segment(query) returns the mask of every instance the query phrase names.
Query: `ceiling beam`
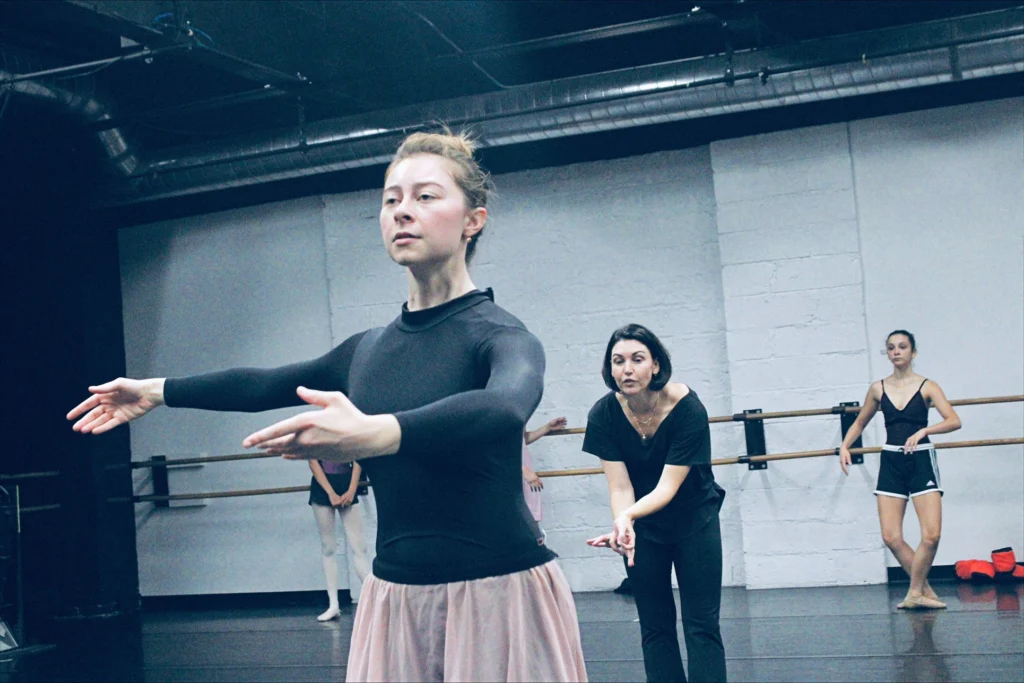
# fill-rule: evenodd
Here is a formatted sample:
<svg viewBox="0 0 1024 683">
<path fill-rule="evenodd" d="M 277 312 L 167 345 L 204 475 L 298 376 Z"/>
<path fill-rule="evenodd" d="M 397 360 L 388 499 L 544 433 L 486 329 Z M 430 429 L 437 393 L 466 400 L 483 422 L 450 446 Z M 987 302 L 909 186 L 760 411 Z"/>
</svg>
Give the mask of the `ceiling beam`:
<svg viewBox="0 0 1024 683">
<path fill-rule="evenodd" d="M 63 0 L 59 3 L 47 2 L 34 3 L 38 7 L 46 7 L 50 11 L 59 11 L 67 20 L 113 35 L 126 37 L 146 47 L 157 48 L 183 41 L 190 42 L 191 48 L 181 56 L 193 61 L 254 82 L 262 86 L 268 85 L 288 90 L 303 92 L 308 88 L 309 80 L 299 74 L 288 74 L 269 67 L 242 59 L 216 49 L 202 46 L 186 33 L 178 37 L 171 36 L 150 27 L 145 26 L 103 9 L 97 3 L 84 0 Z"/>
</svg>

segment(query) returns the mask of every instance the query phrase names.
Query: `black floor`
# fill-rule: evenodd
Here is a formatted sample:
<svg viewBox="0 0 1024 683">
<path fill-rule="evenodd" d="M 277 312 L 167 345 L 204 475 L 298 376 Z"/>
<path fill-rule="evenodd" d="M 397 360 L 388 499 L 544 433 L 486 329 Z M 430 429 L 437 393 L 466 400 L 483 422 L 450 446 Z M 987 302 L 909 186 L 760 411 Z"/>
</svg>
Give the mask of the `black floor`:
<svg viewBox="0 0 1024 683">
<path fill-rule="evenodd" d="M 950 609 L 939 612 L 900 613 L 894 608 L 906 587 L 875 586 L 751 591 L 727 588 L 723 593 L 722 627 L 731 681 L 1024 681 L 1024 585 L 978 587 L 951 583 L 935 587 Z M 343 681 L 354 607 L 347 608 L 340 621 L 319 625 L 312 608 L 291 608 L 144 613 L 136 624 L 94 623 L 53 635 L 61 644 L 49 652 L 12 658 L 0 652 L 0 683 L 19 681 Z M 590 681 L 643 681 L 644 675 L 636 613 L 631 599 L 605 592 L 575 595 Z"/>
</svg>

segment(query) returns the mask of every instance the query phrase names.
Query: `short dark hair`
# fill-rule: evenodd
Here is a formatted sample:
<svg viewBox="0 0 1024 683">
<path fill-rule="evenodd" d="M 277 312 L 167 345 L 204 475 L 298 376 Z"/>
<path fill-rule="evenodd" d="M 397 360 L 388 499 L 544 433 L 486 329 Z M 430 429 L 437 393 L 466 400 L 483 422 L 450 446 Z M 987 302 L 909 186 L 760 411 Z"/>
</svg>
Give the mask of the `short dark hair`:
<svg viewBox="0 0 1024 683">
<path fill-rule="evenodd" d="M 903 335 L 907 337 L 910 343 L 912 351 L 916 351 L 916 341 L 914 335 L 908 331 L 901 329 L 897 329 L 890 333 L 886 338 L 886 344 L 892 336 L 897 335 Z"/>
<path fill-rule="evenodd" d="M 619 389 L 611 373 L 611 360 L 612 350 L 616 343 L 623 340 L 635 340 L 647 347 L 651 354 L 653 360 L 659 364 L 659 371 L 653 376 L 649 385 L 649 389 L 657 391 L 665 387 L 669 381 L 672 373 L 670 355 L 656 335 L 647 328 L 638 324 L 629 324 L 615 330 L 609 340 L 604 357 L 602 369 L 602 376 L 606 385 L 611 391 L 618 392 Z"/>
</svg>

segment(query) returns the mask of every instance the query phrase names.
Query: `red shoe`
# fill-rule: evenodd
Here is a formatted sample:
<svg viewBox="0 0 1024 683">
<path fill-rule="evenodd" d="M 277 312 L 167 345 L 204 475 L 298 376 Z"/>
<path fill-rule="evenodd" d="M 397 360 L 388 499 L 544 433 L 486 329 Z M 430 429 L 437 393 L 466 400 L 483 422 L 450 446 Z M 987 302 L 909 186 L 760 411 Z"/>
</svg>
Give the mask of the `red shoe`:
<svg viewBox="0 0 1024 683">
<path fill-rule="evenodd" d="M 1013 549 L 1009 547 L 1005 547 L 992 551 L 991 558 L 996 573 L 1003 574 L 1010 574 L 1015 570 L 1016 564 L 1016 560 Z"/>
<path fill-rule="evenodd" d="M 1013 577 L 1019 579 L 1024 580 L 1024 563 L 1016 563 L 1015 567 L 1013 571 Z"/>
<path fill-rule="evenodd" d="M 981 582 L 990 581 L 994 579 L 996 575 L 996 571 L 993 563 L 982 560 L 975 560 L 970 564 L 971 580 Z"/>
</svg>

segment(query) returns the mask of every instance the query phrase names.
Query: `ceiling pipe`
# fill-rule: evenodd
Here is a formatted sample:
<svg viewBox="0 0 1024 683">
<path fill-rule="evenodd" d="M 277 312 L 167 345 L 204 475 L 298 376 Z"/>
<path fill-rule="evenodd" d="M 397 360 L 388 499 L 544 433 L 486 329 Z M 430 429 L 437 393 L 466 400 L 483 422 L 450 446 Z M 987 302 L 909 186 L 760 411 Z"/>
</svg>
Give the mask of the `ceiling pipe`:
<svg viewBox="0 0 1024 683">
<path fill-rule="evenodd" d="M 203 147 L 171 150 L 138 166 L 127 184 L 113 186 L 100 205 L 115 206 L 386 163 L 403 136 L 437 121 L 474 128 L 483 146 L 498 146 L 908 88 L 1024 71 L 1024 6 L 1008 10 L 799 43 L 762 51 L 746 51 L 533 84 L 498 92 L 328 120 Z"/>
<path fill-rule="evenodd" d="M 64 67 L 44 68 L 41 60 L 3 46 L 0 50 L 0 92 L 9 92 L 8 96 L 20 96 L 49 105 L 56 111 L 73 116 L 86 125 L 93 125 L 113 118 L 112 106 L 98 93 L 95 79 L 92 75 L 86 74 L 62 78 L 59 74 L 69 70 Z M 123 180 L 138 169 L 140 161 L 134 148 L 117 128 L 100 130 L 96 136 L 105 155 L 115 173 Z"/>
</svg>

